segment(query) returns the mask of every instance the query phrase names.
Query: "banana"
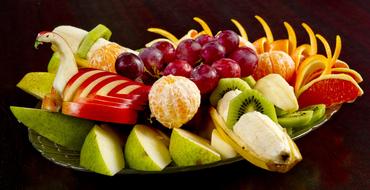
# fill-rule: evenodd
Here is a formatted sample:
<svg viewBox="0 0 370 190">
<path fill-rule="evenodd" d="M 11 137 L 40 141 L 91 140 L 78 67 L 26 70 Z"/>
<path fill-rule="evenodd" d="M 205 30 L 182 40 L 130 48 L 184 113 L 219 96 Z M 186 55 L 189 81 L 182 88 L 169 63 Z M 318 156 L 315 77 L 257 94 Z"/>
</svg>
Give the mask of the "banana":
<svg viewBox="0 0 370 190">
<path fill-rule="evenodd" d="M 217 131 L 220 135 L 222 139 L 233 147 L 235 151 L 239 153 L 244 158 L 253 164 L 261 168 L 271 171 L 284 173 L 288 171 L 297 163 L 303 159 L 297 147 L 293 141 L 282 127 L 275 123 L 268 117 L 258 112 L 249 112 L 243 115 L 234 127 L 234 131 L 233 131 L 227 127 L 224 121 L 215 108 L 211 107 L 210 110 L 210 114 L 215 125 Z"/>
<path fill-rule="evenodd" d="M 255 89 L 262 93 L 265 98 L 266 98 L 276 106 L 281 109 L 288 112 L 293 112 L 298 110 L 299 108 L 298 102 L 294 92 L 294 90 L 292 86 L 290 86 L 282 76 L 278 74 L 270 74 L 258 80 L 254 88 Z"/>
</svg>

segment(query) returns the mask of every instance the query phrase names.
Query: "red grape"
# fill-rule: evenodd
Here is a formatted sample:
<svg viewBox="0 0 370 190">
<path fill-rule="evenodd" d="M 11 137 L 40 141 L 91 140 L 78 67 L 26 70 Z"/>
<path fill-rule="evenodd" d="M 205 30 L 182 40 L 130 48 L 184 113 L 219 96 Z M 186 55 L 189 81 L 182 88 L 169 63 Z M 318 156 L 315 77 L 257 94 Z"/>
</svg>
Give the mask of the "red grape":
<svg viewBox="0 0 370 190">
<path fill-rule="evenodd" d="M 231 59 L 227 58 L 222 58 L 222 59 L 215 61 L 212 65 L 212 67 L 216 69 L 218 74 L 219 74 L 220 78 L 239 78 L 241 75 L 241 70 L 239 64 L 235 61 Z"/>
<path fill-rule="evenodd" d="M 197 42 L 202 46 L 209 42 L 216 40 L 213 38 L 213 37 L 206 34 L 201 34 L 203 35 L 200 35 L 196 38 L 195 39 L 196 43 Z"/>
<path fill-rule="evenodd" d="M 166 67 L 163 72 L 163 75 L 169 75 L 171 74 L 177 76 L 183 76 L 189 78 L 191 73 L 192 69 L 191 65 L 186 62 L 187 61 L 181 60 L 177 60 L 170 62 Z"/>
<path fill-rule="evenodd" d="M 201 50 L 201 56 L 206 64 L 211 64 L 215 61 L 220 59 L 224 57 L 226 52 L 225 53 L 225 48 L 216 41 L 211 41 L 213 42 L 209 42 L 204 45 Z"/>
<path fill-rule="evenodd" d="M 164 62 L 167 63 L 168 63 L 174 60 L 175 56 L 175 49 L 173 45 L 170 42 L 166 41 L 160 41 L 155 43 L 150 47 L 154 47 L 160 50 L 162 53 L 164 57 Z"/>
<path fill-rule="evenodd" d="M 245 47 L 241 47 L 239 48 L 233 52 L 232 51 L 231 55 L 228 57 L 236 61 L 239 65 L 241 69 L 241 77 L 245 77 L 250 75 L 253 74 L 253 73 L 257 66 L 258 62 L 258 57 L 254 50 L 250 49 L 252 48 Z"/>
<path fill-rule="evenodd" d="M 140 77 L 144 71 L 144 65 L 140 58 L 134 54 L 126 52 L 119 55 L 116 60 L 115 65 L 116 72 L 121 75 L 129 78 L 134 80 L 135 79 L 138 77 Z"/>
<path fill-rule="evenodd" d="M 225 30 L 216 35 L 216 38 L 219 43 L 225 47 L 226 51 L 227 54 L 232 52 L 233 51 L 237 48 L 238 48 L 239 44 L 239 36 L 234 32 L 230 30 Z"/>
<path fill-rule="evenodd" d="M 200 58 L 201 45 L 197 42 L 192 39 L 187 39 L 180 42 L 176 50 L 176 58 L 180 60 L 184 60 L 188 62 L 190 65 L 194 66 Z"/>
<path fill-rule="evenodd" d="M 151 74 L 156 75 L 161 71 L 164 69 L 165 65 L 164 66 L 163 56 L 162 52 L 156 48 L 152 47 L 151 47 L 143 49 L 139 54 L 140 59 L 141 58 L 143 62 L 145 67 Z"/>
<path fill-rule="evenodd" d="M 216 70 L 209 65 L 205 64 L 200 64 L 202 65 L 199 65 L 193 69 L 190 75 L 190 79 L 196 84 L 202 94 L 206 94 L 210 92 L 217 86 L 219 79 L 219 75 L 218 75 Z"/>
</svg>

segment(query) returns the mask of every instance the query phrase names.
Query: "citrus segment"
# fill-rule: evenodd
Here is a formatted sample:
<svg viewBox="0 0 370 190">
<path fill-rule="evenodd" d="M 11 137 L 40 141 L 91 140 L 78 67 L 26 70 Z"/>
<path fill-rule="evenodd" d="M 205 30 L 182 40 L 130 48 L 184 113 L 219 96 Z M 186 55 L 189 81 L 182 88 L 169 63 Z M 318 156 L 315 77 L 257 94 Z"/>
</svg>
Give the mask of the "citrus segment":
<svg viewBox="0 0 370 190">
<path fill-rule="evenodd" d="M 94 52 L 93 53 L 90 60 L 89 59 L 88 67 L 107 71 L 116 73 L 115 72 L 115 63 L 117 56 L 125 50 L 122 49 L 124 48 L 119 45 L 115 43 L 110 43 L 98 49 Z"/>
</svg>

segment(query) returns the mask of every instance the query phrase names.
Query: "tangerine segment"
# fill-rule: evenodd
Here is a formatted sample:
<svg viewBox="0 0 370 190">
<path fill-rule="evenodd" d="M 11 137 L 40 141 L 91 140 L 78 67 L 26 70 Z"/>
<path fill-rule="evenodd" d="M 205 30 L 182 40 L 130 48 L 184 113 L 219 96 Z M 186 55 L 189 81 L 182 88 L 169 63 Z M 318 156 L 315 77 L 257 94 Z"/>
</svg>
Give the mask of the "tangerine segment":
<svg viewBox="0 0 370 190">
<path fill-rule="evenodd" d="M 115 43 L 110 43 L 96 50 L 92 55 L 89 61 L 89 63 L 88 67 L 107 71 L 116 73 L 115 72 L 115 62 L 118 55 L 124 51 L 123 47 Z"/>
<path fill-rule="evenodd" d="M 263 37 L 253 42 L 254 47 L 255 46 L 257 54 L 261 54 L 264 53 L 266 48 L 265 48 L 267 45 L 267 38 L 265 37 Z"/>
<path fill-rule="evenodd" d="M 305 107 L 310 105 L 319 104 L 325 104 L 327 107 L 347 102 L 353 102 L 357 97 L 362 95 L 363 93 L 362 89 L 361 89 L 353 78 L 345 74 L 328 74 L 330 75 L 325 75 L 314 80 L 309 83 L 303 87 L 300 91 L 298 95 L 298 101 L 300 107 Z"/>
</svg>

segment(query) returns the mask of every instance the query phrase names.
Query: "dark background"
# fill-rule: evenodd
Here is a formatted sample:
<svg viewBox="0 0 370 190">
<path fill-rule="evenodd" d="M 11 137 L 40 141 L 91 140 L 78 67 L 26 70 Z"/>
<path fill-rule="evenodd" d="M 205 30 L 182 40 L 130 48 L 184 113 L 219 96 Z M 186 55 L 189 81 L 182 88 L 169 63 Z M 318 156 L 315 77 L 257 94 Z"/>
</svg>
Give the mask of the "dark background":
<svg viewBox="0 0 370 190">
<path fill-rule="evenodd" d="M 325 0 L 315 1 L 308 0 L 294 1 L 251 1 L 233 0 L 225 1 L 175 0 L 171 1 L 127 0 L 85 1 L 84 0 L 68 1 L 21 0 L 15 1 L 1 0 L 0 5 L 0 72 L 0 101 L 1 105 L 0 144 L 0 189 L 91 189 L 117 186 L 122 189 L 146 187 L 157 188 L 198 188 L 202 187 L 220 189 L 370 189 L 370 158 L 369 123 L 370 99 L 368 95 L 370 70 L 370 1 Z M 215 32 L 224 29 L 236 29 L 229 20 L 234 17 L 245 26 L 251 42 L 264 35 L 262 28 L 253 16 L 257 14 L 262 16 L 269 24 L 276 39 L 287 37 L 282 21 L 288 21 L 295 29 L 300 43 L 308 42 L 307 36 L 300 24 L 304 22 L 308 23 L 316 33 L 326 36 L 330 44 L 334 46 L 335 34 L 341 35 L 343 43 L 340 59 L 347 61 L 351 67 L 362 74 L 364 82 L 360 84 L 366 93 L 351 104 L 345 104 L 333 118 L 323 126 L 297 141 L 304 160 L 286 174 L 271 173 L 254 167 L 245 160 L 226 166 L 199 171 L 174 174 L 152 175 L 134 175 L 107 177 L 95 174 L 75 171 L 58 166 L 44 159 L 29 143 L 26 128 L 18 123 L 9 111 L 9 104 L 28 107 L 34 106 L 36 102 L 34 98 L 14 87 L 26 72 L 37 71 L 45 71 L 51 52 L 47 45 L 36 50 L 32 47 L 37 33 L 43 30 L 51 30 L 55 27 L 63 24 L 76 26 L 88 30 L 101 23 L 109 27 L 113 31 L 112 41 L 134 49 L 141 48 L 147 42 L 159 36 L 145 31 L 149 27 L 160 27 L 168 30 L 179 37 L 186 33 L 190 28 L 200 29 L 199 25 L 191 19 L 195 16 L 203 18 Z"/>
</svg>

